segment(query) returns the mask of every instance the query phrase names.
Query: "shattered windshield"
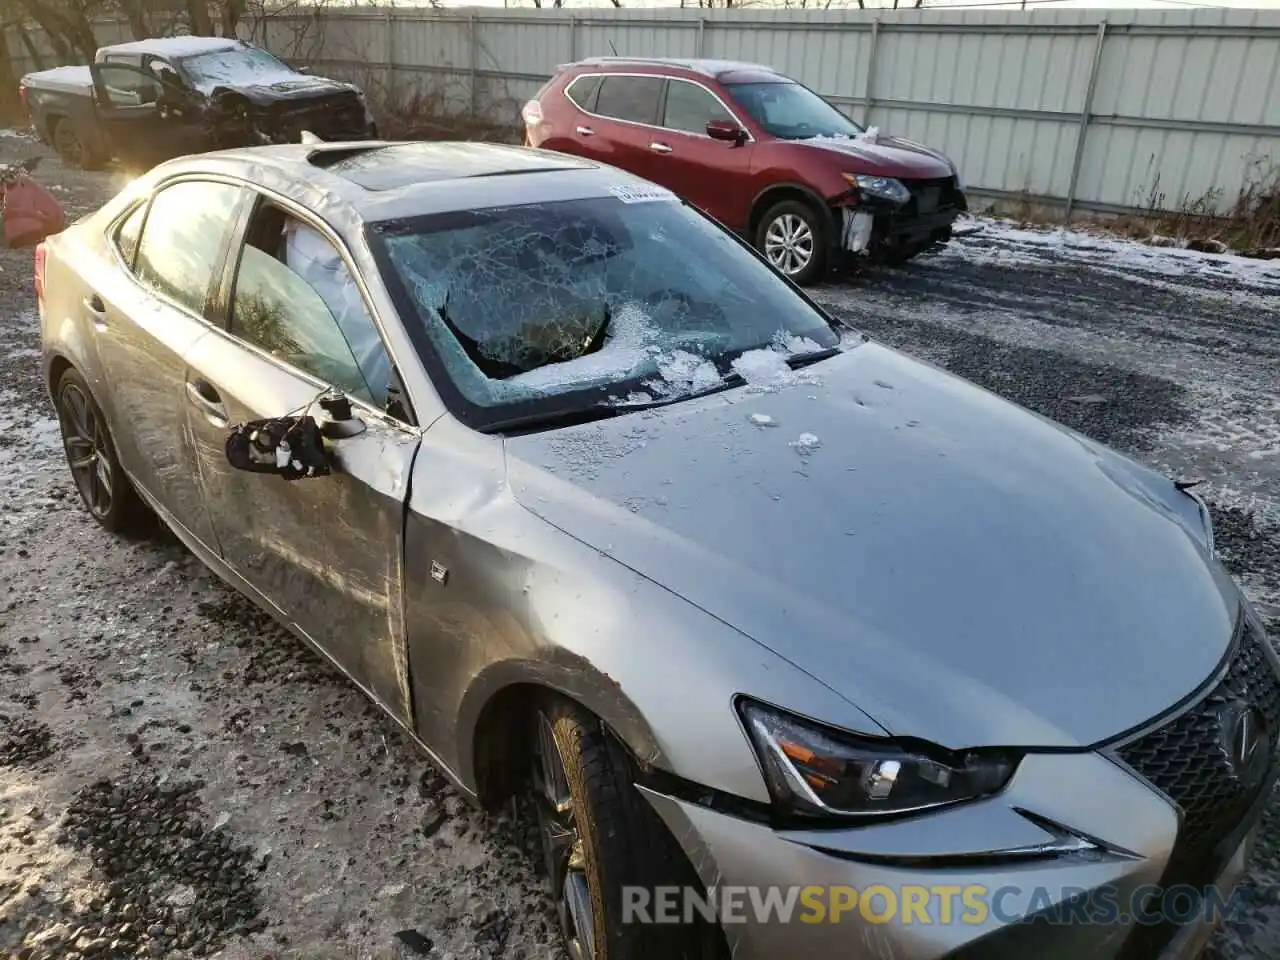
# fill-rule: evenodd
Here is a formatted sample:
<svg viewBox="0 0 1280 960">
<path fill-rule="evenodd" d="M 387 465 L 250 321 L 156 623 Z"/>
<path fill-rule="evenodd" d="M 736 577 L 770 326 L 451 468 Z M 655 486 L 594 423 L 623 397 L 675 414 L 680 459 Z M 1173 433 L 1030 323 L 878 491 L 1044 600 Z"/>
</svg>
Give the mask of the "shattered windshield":
<svg viewBox="0 0 1280 960">
<path fill-rule="evenodd" d="M 196 87 L 202 89 L 210 89 L 218 85 L 243 85 L 266 84 L 299 78 L 299 74 L 267 51 L 253 47 L 247 48 L 234 48 L 187 57 L 180 61 L 182 68 Z"/>
<path fill-rule="evenodd" d="M 511 419 L 512 413 L 561 412 L 607 404 L 623 406 L 676 400 L 721 384 L 740 355 L 759 348 L 777 352 L 783 361 L 837 346 L 839 339 L 822 314 L 730 235 L 664 191 L 623 191 L 611 197 L 466 211 L 374 224 L 370 231 L 380 265 L 421 353 L 443 373 L 463 420 L 481 428 Z"/>
<path fill-rule="evenodd" d="M 775 82 L 731 83 L 725 85 L 732 99 L 771 135 L 783 139 L 804 139 L 816 137 L 856 137 L 863 129 L 813 91 L 796 82 Z"/>
</svg>

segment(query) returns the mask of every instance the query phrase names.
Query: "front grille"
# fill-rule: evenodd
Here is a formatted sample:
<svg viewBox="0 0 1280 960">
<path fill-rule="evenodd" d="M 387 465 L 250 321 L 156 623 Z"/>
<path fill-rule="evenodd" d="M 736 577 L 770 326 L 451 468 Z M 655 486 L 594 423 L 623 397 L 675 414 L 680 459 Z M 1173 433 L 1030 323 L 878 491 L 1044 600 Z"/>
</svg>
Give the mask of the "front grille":
<svg viewBox="0 0 1280 960">
<path fill-rule="evenodd" d="M 1117 749 L 1118 756 L 1177 805 L 1181 813 L 1180 830 L 1160 885 L 1165 888 L 1186 884 L 1199 889 L 1210 885 L 1224 866 L 1222 845 L 1256 801 L 1263 784 L 1256 776 L 1240 777 L 1231 759 L 1229 734 L 1225 733 L 1222 715 L 1242 703 L 1256 708 L 1264 719 L 1261 735 L 1274 744 L 1280 725 L 1280 678 L 1264 646 L 1270 642 L 1262 631 L 1243 618 L 1224 677 L 1194 705 L 1174 719 Z M 1137 928 L 1126 942 L 1122 958 L 1152 957 L 1176 934 L 1178 927 L 1171 922 Z"/>
<path fill-rule="evenodd" d="M 955 177 L 925 179 L 905 179 L 901 181 L 907 188 L 911 195 L 911 200 L 900 210 L 900 215 L 918 215 L 927 216 L 935 213 L 963 209 L 962 195 L 957 187 Z"/>
<path fill-rule="evenodd" d="M 358 137 L 363 135 L 366 123 L 363 105 L 354 95 L 344 95 L 308 104 L 305 108 L 289 109 L 289 122 L 298 130 L 308 130 L 320 136 L 348 135 Z"/>
</svg>

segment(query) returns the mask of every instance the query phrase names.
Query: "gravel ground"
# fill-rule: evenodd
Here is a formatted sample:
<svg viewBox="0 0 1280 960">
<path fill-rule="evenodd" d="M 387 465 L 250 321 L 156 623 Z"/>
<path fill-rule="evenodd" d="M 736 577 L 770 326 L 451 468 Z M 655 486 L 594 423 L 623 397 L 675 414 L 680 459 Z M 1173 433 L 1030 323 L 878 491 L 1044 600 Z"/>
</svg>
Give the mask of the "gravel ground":
<svg viewBox="0 0 1280 960">
<path fill-rule="evenodd" d="M 0 949 L 39 944 L 32 957 L 216 956 L 227 958 L 560 958 L 525 819 L 473 811 L 344 682 L 168 539 L 125 542 L 98 531 L 78 504 L 40 382 L 29 251 L 0 252 L 0 699 Z M 1280 267 L 1057 233 L 1031 233 L 995 225 L 901 270 L 876 270 L 816 292 L 821 302 L 871 333 L 1178 475 L 1200 477 L 1217 517 L 1220 550 L 1280 634 Z M 1280 812 L 1271 813 L 1247 885 L 1250 906 L 1213 943 L 1217 958 L 1280 957 Z M 67 170 L 50 158 L 37 174 L 78 216 L 100 204 L 114 187 L 112 177 Z M 44 152 L 35 142 L 0 135 L 0 162 Z"/>
</svg>

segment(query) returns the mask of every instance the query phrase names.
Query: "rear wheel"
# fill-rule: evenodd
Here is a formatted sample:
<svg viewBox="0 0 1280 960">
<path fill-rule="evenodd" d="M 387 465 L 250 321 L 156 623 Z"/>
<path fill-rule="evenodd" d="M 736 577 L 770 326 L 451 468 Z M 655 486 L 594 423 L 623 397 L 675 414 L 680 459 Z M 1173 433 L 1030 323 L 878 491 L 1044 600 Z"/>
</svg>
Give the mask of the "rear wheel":
<svg viewBox="0 0 1280 960">
<path fill-rule="evenodd" d="M 720 929 L 700 920 L 691 925 L 642 924 L 625 912 L 623 887 L 640 887 L 652 893 L 661 886 L 700 887 L 693 869 L 657 814 L 635 789 L 629 756 L 596 718 L 569 701 L 553 696 L 542 703 L 535 713 L 533 787 L 546 866 L 570 957 L 574 960 L 718 960 L 728 957 Z"/>
<path fill-rule="evenodd" d="M 142 532 L 149 518 L 147 510 L 120 466 L 106 421 L 82 375 L 74 369 L 69 369 L 60 377 L 55 390 L 55 404 L 65 452 L 74 481 L 87 510 L 105 529 L 116 533 Z"/>
<path fill-rule="evenodd" d="M 86 135 L 81 132 L 72 120 L 64 118 L 54 122 L 51 132 L 51 140 L 55 150 L 67 165 L 87 170 L 99 169 L 105 161 Z"/>
<path fill-rule="evenodd" d="M 761 219 L 757 229 L 756 246 L 775 269 L 799 285 L 809 285 L 820 279 L 826 267 L 828 242 L 825 223 L 817 211 L 809 204 L 796 200 L 784 200 L 769 208 Z"/>
</svg>

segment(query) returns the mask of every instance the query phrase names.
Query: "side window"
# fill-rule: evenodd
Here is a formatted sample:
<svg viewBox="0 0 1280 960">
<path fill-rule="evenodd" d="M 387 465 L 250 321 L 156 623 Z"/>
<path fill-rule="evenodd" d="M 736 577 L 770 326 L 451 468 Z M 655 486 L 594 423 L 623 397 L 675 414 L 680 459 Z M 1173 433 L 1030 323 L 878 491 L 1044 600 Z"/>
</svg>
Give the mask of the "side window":
<svg viewBox="0 0 1280 960">
<path fill-rule="evenodd" d="M 658 77 L 606 76 L 599 89 L 595 113 L 622 120 L 651 124 L 656 123 L 657 109 L 664 78 Z"/>
<path fill-rule="evenodd" d="M 697 84 L 681 80 L 671 79 L 668 85 L 662 126 L 675 130 L 704 134 L 707 123 L 713 121 L 737 121 L 708 90 Z"/>
<path fill-rule="evenodd" d="M 117 229 L 115 237 L 115 243 L 126 264 L 132 269 L 139 242 L 147 207 L 146 202 L 137 206 L 124 220 Z"/>
<path fill-rule="evenodd" d="M 107 62 L 97 66 L 95 71 L 102 90 L 111 105 L 118 108 L 154 103 L 160 98 L 160 83 L 155 77 L 144 72 L 138 68 L 115 63 Z"/>
<path fill-rule="evenodd" d="M 223 243 L 241 195 L 240 188 L 224 183 L 192 180 L 179 182 L 163 188 L 153 197 L 137 252 L 135 272 L 142 282 L 196 313 L 203 312 Z"/>
<path fill-rule="evenodd" d="M 384 409 L 391 377 L 391 362 L 362 295 L 338 249 L 319 230 L 266 203 L 256 215 L 238 267 L 233 305 L 232 332 L 242 339 L 348 393 Z"/>
<path fill-rule="evenodd" d="M 601 84 L 601 76 L 585 76 L 574 79 L 565 90 L 566 97 L 583 110 L 590 112 L 595 112 L 595 100 Z"/>
</svg>

